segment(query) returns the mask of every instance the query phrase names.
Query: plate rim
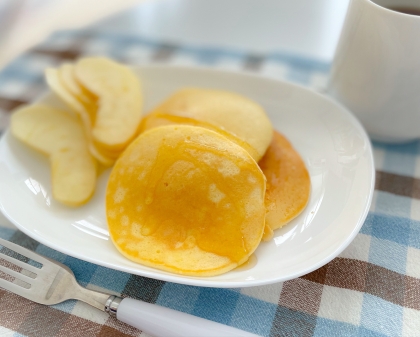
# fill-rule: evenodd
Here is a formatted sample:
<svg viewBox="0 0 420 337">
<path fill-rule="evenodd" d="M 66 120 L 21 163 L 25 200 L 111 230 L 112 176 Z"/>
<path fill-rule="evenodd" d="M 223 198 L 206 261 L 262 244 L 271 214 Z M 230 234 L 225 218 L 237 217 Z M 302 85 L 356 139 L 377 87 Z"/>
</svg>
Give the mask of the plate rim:
<svg viewBox="0 0 420 337">
<path fill-rule="evenodd" d="M 322 100 L 326 100 L 330 103 L 336 106 L 345 117 L 350 119 L 355 127 L 357 127 L 367 142 L 367 158 L 371 168 L 369 176 L 370 180 L 369 193 L 367 200 L 357 222 L 354 227 L 351 233 L 333 252 L 321 259 L 312 266 L 303 271 L 292 273 L 284 277 L 272 277 L 261 280 L 235 281 L 212 281 L 210 277 L 196 278 L 184 275 L 174 274 L 156 274 L 152 271 L 144 270 L 138 270 L 138 273 L 133 272 L 132 267 L 118 266 L 111 267 L 104 262 L 98 261 L 94 258 L 87 257 L 59 246 L 58 244 L 52 243 L 26 228 L 12 218 L 4 208 L 0 201 L 0 210 L 7 219 L 21 231 L 38 242 L 50 248 L 72 257 L 107 268 L 158 280 L 180 284 L 194 286 L 216 288 L 237 288 L 267 285 L 294 279 L 307 274 L 323 266 L 331 261 L 347 248 L 357 235 L 367 217 L 373 198 L 376 175 L 374 161 L 372 143 L 366 131 L 359 120 L 343 105 L 335 100 L 331 97 L 299 84 L 280 79 L 271 78 L 260 74 L 254 74 L 232 69 L 217 69 L 207 66 L 163 65 L 152 64 L 146 65 L 129 66 L 134 69 L 156 69 L 161 71 L 165 69 L 206 72 L 225 74 L 279 83 L 285 86 L 289 86 L 293 89 L 303 90 L 306 94 L 313 95 Z M 0 143 L 5 142 L 6 137 L 12 137 L 9 126 L 4 133 L 0 136 Z M 38 102 L 51 93 L 48 89 L 31 102 Z"/>
</svg>

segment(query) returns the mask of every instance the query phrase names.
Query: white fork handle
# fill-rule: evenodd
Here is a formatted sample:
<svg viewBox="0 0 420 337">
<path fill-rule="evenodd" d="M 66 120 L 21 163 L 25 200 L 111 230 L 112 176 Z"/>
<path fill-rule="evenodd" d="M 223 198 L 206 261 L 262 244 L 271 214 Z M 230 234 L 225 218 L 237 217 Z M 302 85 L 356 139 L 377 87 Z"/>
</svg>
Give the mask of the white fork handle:
<svg viewBox="0 0 420 337">
<path fill-rule="evenodd" d="M 152 336 L 159 337 L 258 337 L 257 335 L 247 332 L 225 325 L 191 315 L 164 307 L 128 298 L 124 298 L 119 305 L 116 314 L 117 318 L 121 321 L 137 328 Z"/>
</svg>

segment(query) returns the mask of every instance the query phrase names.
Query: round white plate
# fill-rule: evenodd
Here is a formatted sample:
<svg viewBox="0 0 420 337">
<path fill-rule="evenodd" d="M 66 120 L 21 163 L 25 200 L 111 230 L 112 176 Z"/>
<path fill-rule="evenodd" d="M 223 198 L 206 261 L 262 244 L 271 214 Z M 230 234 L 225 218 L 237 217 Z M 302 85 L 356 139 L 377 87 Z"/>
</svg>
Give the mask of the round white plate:
<svg viewBox="0 0 420 337">
<path fill-rule="evenodd" d="M 0 209 L 18 228 L 31 237 L 52 248 L 77 258 L 110 268 L 161 280 L 198 286 L 215 287 L 241 287 L 261 285 L 292 279 L 317 269 L 337 256 L 354 238 L 365 220 L 371 201 L 374 185 L 374 167 L 370 142 L 359 122 L 345 109 L 326 97 L 304 88 L 292 84 L 252 75 L 198 68 L 189 68 L 162 66 L 148 66 L 134 69 L 144 83 L 145 111 L 148 111 L 177 89 L 188 86 L 224 89 L 240 93 L 260 103 L 266 110 L 276 130 L 286 135 L 304 159 L 310 174 L 312 190 L 309 203 L 304 211 L 287 226 L 275 232 L 273 240 L 262 242 L 255 252 L 257 263 L 242 270 L 235 270 L 216 277 L 189 277 L 177 275 L 136 264 L 120 255 L 109 239 L 105 215 L 104 196 L 109 170 L 100 175 L 96 192 L 92 200 L 85 206 L 73 209 L 58 204 L 51 196 L 50 171 L 48 160 L 19 142 L 8 131 L 0 141 Z M 59 107 L 64 107 L 52 94 L 48 94 L 39 100 Z"/>
</svg>

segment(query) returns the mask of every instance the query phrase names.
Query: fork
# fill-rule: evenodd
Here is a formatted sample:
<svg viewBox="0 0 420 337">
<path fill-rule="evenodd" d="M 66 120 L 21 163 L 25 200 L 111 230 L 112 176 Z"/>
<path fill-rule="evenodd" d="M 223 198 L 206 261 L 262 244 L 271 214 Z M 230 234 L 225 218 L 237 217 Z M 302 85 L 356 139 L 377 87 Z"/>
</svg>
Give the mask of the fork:
<svg viewBox="0 0 420 337">
<path fill-rule="evenodd" d="M 35 302 L 46 305 L 53 305 L 71 299 L 80 300 L 115 317 L 121 321 L 135 327 L 152 336 L 162 337 L 258 337 L 257 335 L 228 326 L 191 315 L 160 306 L 128 298 L 124 298 L 87 289 L 78 284 L 72 271 L 66 266 L 56 261 L 53 261 L 20 246 L 0 238 L 0 245 L 13 252 L 6 255 L 2 248 L 0 258 L 24 270 L 25 274 L 0 265 L 0 271 L 16 280 L 10 281 L 0 277 L 0 287 Z M 35 262 L 42 266 L 38 268 L 16 258 L 14 252 Z"/>
</svg>

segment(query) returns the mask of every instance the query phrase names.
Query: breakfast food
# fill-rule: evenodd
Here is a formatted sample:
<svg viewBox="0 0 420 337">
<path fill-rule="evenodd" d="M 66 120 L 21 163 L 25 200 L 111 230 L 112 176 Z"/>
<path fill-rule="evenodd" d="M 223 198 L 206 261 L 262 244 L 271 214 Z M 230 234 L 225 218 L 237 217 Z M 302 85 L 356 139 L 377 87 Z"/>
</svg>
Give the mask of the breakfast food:
<svg viewBox="0 0 420 337">
<path fill-rule="evenodd" d="M 88 150 L 87 141 L 82 128 L 76 117 L 71 115 L 67 112 L 43 105 L 26 106 L 14 112 L 11 118 L 11 130 L 13 135 L 24 143 L 38 151 L 42 152 L 50 158 L 52 177 L 52 192 L 55 199 L 64 204 L 71 206 L 78 206 L 88 201 L 94 192 L 96 181 L 96 162 Z"/>
<path fill-rule="evenodd" d="M 92 57 L 80 59 L 75 65 L 65 64 L 58 69 L 50 68 L 45 72 L 48 85 L 71 109 L 77 113 L 81 120 L 89 143 L 89 149 L 94 157 L 103 164 L 108 166 L 113 164 L 118 157 L 137 135 L 142 115 L 142 100 L 141 86 L 137 76 L 127 67 L 105 58 Z"/>
<path fill-rule="evenodd" d="M 263 158 L 259 161 L 259 165 L 267 179 L 266 197 L 265 195 L 267 212 L 266 217 L 266 226 L 271 227 L 266 229 L 267 237 L 269 237 L 270 229 L 273 230 L 280 228 L 289 222 L 299 214 L 305 207 L 309 199 L 310 191 L 310 179 L 309 174 L 302 159 L 287 139 L 278 132 L 274 132 L 274 137 L 268 149 Z"/>
<path fill-rule="evenodd" d="M 98 108 L 96 112 L 92 129 L 93 138 L 96 145 L 109 153 L 119 152 L 125 149 L 137 134 L 142 114 L 142 96 L 140 83 L 138 77 L 127 67 L 106 58 L 82 58 L 75 64 L 75 75 L 80 84 L 98 98 Z"/>
<path fill-rule="evenodd" d="M 76 97 L 83 103 L 88 105 L 92 104 L 93 106 L 96 102 L 96 97 L 83 87 L 79 84 L 75 76 L 75 68 L 73 64 L 69 63 L 63 63 L 58 69 L 59 77 L 66 88 L 70 91 L 72 95 Z"/>
<path fill-rule="evenodd" d="M 310 184 L 309 176 L 305 166 L 299 155 L 282 135 L 272 130 L 271 124 L 260 106 L 248 99 L 239 95 L 223 91 L 191 88 L 178 91 L 162 103 L 143 119 L 141 126 L 141 131 L 147 130 L 164 125 L 191 125 L 204 127 L 219 133 L 247 150 L 260 165 L 268 179 L 267 183 L 266 204 L 267 208 L 266 225 L 262 239 L 267 240 L 271 239 L 274 230 L 281 227 L 290 221 L 304 209 L 309 198 Z"/>
<path fill-rule="evenodd" d="M 217 275 L 228 271 L 245 262 L 260 243 L 264 228 L 265 208 L 264 204 L 265 180 L 263 173 L 247 151 L 216 132 L 200 127 L 185 125 L 170 125 L 152 129 L 142 134 L 128 147 L 115 164 L 109 179 L 106 196 L 106 211 L 110 235 L 117 249 L 130 260 L 160 269 L 186 275 L 203 276 Z"/>
<path fill-rule="evenodd" d="M 263 156 L 271 141 L 273 132 L 271 123 L 262 107 L 253 101 L 241 95 L 221 90 L 216 90 L 193 88 L 183 89 L 175 93 L 156 108 L 146 117 L 142 123 L 141 130 L 144 131 L 157 126 L 171 124 L 183 124 L 201 126 L 223 134 L 223 135 L 244 148 L 250 153 L 253 158 L 257 161 Z"/>
<path fill-rule="evenodd" d="M 115 159 L 109 157 L 105 154 L 102 153 L 94 146 L 91 133 L 93 116 L 95 109 L 90 107 L 94 104 L 92 102 L 90 105 L 82 103 L 70 90 L 63 82 L 60 73 L 59 69 L 50 68 L 45 70 L 46 81 L 50 88 L 61 98 L 63 102 L 67 104 L 71 111 L 75 112 L 79 117 L 82 123 L 88 143 L 88 147 L 92 155 L 101 163 L 106 166 L 110 166 L 114 163 Z"/>
<path fill-rule="evenodd" d="M 106 192 L 106 216 L 111 239 L 118 251 L 132 261 L 169 272 L 193 276 L 212 276 L 224 273 L 246 263 L 262 240 L 271 240 L 274 231 L 289 222 L 301 212 L 309 201 L 310 179 L 303 160 L 285 137 L 273 130 L 271 123 L 262 107 L 255 102 L 239 94 L 218 90 L 188 88 L 177 91 L 142 120 L 142 101 L 141 86 L 137 77 L 129 68 L 105 58 L 82 58 L 74 64 L 69 63 L 45 71 L 48 86 L 71 108 L 67 112 L 43 105 L 26 106 L 12 114 L 12 134 L 27 145 L 47 155 L 51 160 L 53 197 L 65 205 L 77 206 L 87 202 L 94 192 L 97 172 L 97 161 L 107 166 L 113 166 Z"/>
</svg>

